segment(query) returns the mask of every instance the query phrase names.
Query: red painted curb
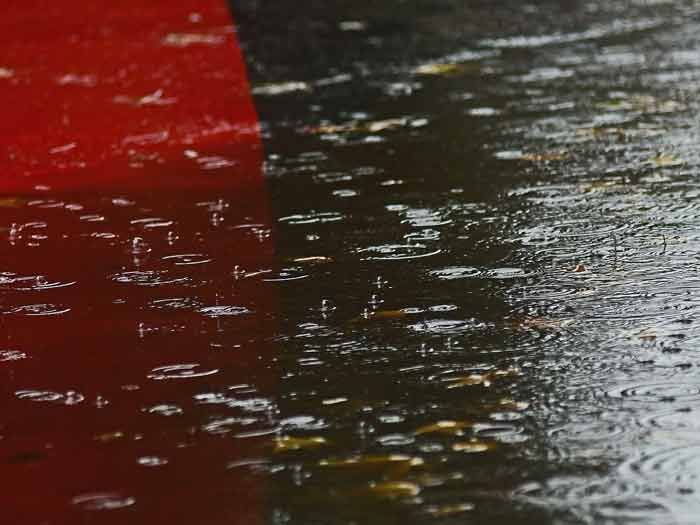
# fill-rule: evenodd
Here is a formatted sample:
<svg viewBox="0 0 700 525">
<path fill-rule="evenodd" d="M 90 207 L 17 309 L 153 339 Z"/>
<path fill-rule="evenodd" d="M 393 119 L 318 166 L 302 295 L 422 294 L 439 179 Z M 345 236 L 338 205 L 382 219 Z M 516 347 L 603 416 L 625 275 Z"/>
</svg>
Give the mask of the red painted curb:
<svg viewBox="0 0 700 525">
<path fill-rule="evenodd" d="M 0 192 L 7 193 L 49 190 L 180 188 L 212 188 L 243 187 L 260 179 L 261 151 L 257 117 L 250 94 L 244 63 L 228 8 L 223 0 L 88 2 L 81 0 L 26 0 L 6 7 L 0 20 L 0 95 L 2 110 L 0 122 Z"/>
</svg>

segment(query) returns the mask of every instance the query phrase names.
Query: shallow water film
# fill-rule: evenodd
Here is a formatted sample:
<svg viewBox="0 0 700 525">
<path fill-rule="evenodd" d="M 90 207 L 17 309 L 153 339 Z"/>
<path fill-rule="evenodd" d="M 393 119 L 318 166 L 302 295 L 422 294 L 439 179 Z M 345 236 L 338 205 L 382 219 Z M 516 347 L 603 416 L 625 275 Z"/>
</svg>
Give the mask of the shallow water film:
<svg viewBox="0 0 700 525">
<path fill-rule="evenodd" d="M 310 1 L 283 6 L 250 0 L 233 3 L 265 139 L 267 188 L 246 193 L 7 196 L 0 200 L 0 304 L 3 341 L 0 347 L 2 507 L 11 509 L 7 524 L 261 524 L 282 525 L 487 524 L 692 524 L 700 522 L 700 376 L 698 365 L 700 286 L 700 212 L 698 98 L 700 83 L 700 4 L 693 1 L 642 0 L 619 2 Z"/>
</svg>

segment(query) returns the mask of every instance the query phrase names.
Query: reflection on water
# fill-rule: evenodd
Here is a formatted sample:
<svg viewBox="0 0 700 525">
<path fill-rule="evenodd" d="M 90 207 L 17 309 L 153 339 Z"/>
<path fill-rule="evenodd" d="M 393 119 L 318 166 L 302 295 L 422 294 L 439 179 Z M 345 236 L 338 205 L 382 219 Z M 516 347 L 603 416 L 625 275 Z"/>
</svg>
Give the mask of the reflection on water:
<svg viewBox="0 0 700 525">
<path fill-rule="evenodd" d="M 695 523 L 700 482 L 700 383 L 695 356 L 698 278 L 697 89 L 698 85 L 697 6 L 694 2 L 475 2 L 444 1 L 383 4 L 328 2 L 282 7 L 235 1 L 267 142 L 267 169 L 274 219 L 266 216 L 267 195 L 68 195 L 33 199 L 10 195 L 0 200 L 0 310 L 4 341 L 0 346 L 3 410 L 0 420 L 0 456 L 5 472 L 0 502 L 11 506 L 21 523 L 226 523 L 323 524 L 378 523 Z"/>
</svg>

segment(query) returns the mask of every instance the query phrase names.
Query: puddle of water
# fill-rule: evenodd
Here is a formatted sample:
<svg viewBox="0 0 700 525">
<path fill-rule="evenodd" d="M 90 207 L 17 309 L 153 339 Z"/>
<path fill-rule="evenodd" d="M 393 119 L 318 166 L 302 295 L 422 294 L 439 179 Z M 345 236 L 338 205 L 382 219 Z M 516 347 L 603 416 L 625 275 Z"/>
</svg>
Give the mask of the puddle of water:
<svg viewBox="0 0 700 525">
<path fill-rule="evenodd" d="M 266 195 L 68 195 L 32 200 L 18 195 L 0 199 L 0 306 L 4 339 L 0 344 L 2 458 L 9 474 L 3 490 L 22 522 L 179 523 L 367 524 L 418 523 L 693 523 L 697 512 L 700 381 L 695 351 L 700 335 L 695 316 L 700 303 L 697 164 L 697 8 L 692 2 L 494 3 L 446 1 L 424 3 L 285 6 L 243 2 L 237 7 L 266 140 L 271 216 Z M 168 46 L 217 45 L 195 31 L 166 37 Z M 224 169 L 231 158 L 200 157 L 201 170 Z M 167 101 L 167 92 L 147 99 L 150 106 Z M 4 66 L 5 82 L 22 74 Z"/>
</svg>

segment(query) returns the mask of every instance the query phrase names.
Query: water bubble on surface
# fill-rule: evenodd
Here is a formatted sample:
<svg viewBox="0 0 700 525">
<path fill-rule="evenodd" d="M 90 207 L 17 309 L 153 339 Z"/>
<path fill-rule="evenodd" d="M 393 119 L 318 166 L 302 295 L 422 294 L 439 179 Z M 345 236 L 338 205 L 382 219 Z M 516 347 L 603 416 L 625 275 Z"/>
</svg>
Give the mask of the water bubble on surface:
<svg viewBox="0 0 700 525">
<path fill-rule="evenodd" d="M 501 115 L 502 111 L 496 108 L 490 107 L 477 107 L 467 110 L 467 114 L 471 116 L 482 117 L 492 117 L 496 116 Z"/>
<path fill-rule="evenodd" d="M 460 320 L 438 319 L 431 319 L 412 324 L 408 326 L 410 330 L 421 333 L 425 332 L 429 333 L 450 334 L 455 334 L 485 328 L 484 324 L 475 320 Z"/>
<path fill-rule="evenodd" d="M 279 218 L 279 222 L 291 225 L 298 225 L 321 224 L 336 222 L 341 221 L 345 218 L 342 213 L 334 212 L 313 212 L 311 213 L 291 215 Z"/>
<path fill-rule="evenodd" d="M 204 377 L 213 375 L 218 373 L 220 369 L 200 369 L 201 365 L 196 363 L 190 364 L 179 364 L 163 366 L 154 368 L 148 376 L 148 378 L 156 381 L 167 380 L 187 379 Z"/>
<path fill-rule="evenodd" d="M 125 284 L 132 284 L 140 286 L 144 286 L 179 285 L 189 284 L 190 279 L 186 277 L 180 277 L 170 276 L 166 271 L 160 271 L 151 270 L 147 271 L 128 271 L 119 273 L 112 276 L 112 280 L 118 283 Z"/>
<path fill-rule="evenodd" d="M 442 249 L 429 248 L 428 246 L 420 244 L 388 244 L 359 249 L 357 252 L 364 260 L 373 261 L 396 261 L 420 259 L 437 255 L 441 253 Z"/>
<path fill-rule="evenodd" d="M 74 391 L 61 392 L 57 392 L 46 390 L 17 390 L 14 395 L 19 399 L 42 403 L 46 403 L 66 405 L 68 406 L 75 405 L 82 403 L 85 399 L 84 395 Z"/>
<path fill-rule="evenodd" d="M 286 267 L 278 270 L 272 270 L 263 274 L 262 277 L 262 281 L 267 282 L 285 282 L 302 280 L 311 277 L 302 267 Z"/>
<path fill-rule="evenodd" d="M 193 253 L 186 254 L 182 254 L 170 255 L 162 257 L 162 260 L 175 266 L 190 266 L 203 265 L 212 262 L 213 259 L 203 254 Z"/>
<path fill-rule="evenodd" d="M 483 272 L 478 268 L 466 266 L 464 267 L 456 266 L 454 267 L 448 267 L 436 270 L 433 270 L 428 274 L 439 279 L 446 280 L 453 280 L 478 277 Z"/>
<path fill-rule="evenodd" d="M 180 297 L 176 298 L 170 298 L 154 300 L 149 303 L 150 308 L 165 311 L 196 311 L 203 307 L 202 302 L 192 297 Z"/>
<path fill-rule="evenodd" d="M 180 406 L 169 404 L 158 404 L 160 405 L 155 405 L 146 409 L 147 413 L 156 414 L 164 416 L 174 416 L 181 415 L 185 412 Z"/>
<path fill-rule="evenodd" d="M 129 507 L 135 504 L 135 498 L 128 496 L 124 496 L 118 493 L 87 493 L 75 497 L 70 501 L 75 505 L 87 511 L 96 511 L 115 510 Z"/>
<path fill-rule="evenodd" d="M 168 464 L 168 459 L 163 457 L 157 456 L 142 456 L 137 459 L 137 463 L 142 466 L 149 467 L 157 467 L 162 466 Z"/>
<path fill-rule="evenodd" d="M 416 440 L 413 436 L 405 434 L 388 434 L 377 438 L 377 442 L 381 445 L 387 447 L 397 447 L 406 446 L 411 444 Z"/>
<path fill-rule="evenodd" d="M 50 317 L 63 315 L 71 311 L 70 307 L 53 304 L 43 303 L 36 304 L 24 305 L 12 307 L 4 312 L 5 313 L 10 315 L 34 317 Z"/>
<path fill-rule="evenodd" d="M 0 275 L 0 289 L 23 291 L 43 290 L 47 290 L 67 287 L 75 285 L 78 281 L 49 281 L 46 276 L 42 275 L 32 276 L 23 276 L 10 272 L 2 272 Z"/>
<path fill-rule="evenodd" d="M 17 360 L 27 359 L 28 355 L 22 351 L 2 349 L 0 352 L 0 362 L 19 361 Z"/>
<path fill-rule="evenodd" d="M 208 317 L 230 317 L 246 315 L 253 313 L 250 309 L 241 306 L 227 305 L 218 305 L 214 306 L 208 306 L 197 309 L 199 313 Z"/>
<path fill-rule="evenodd" d="M 492 279 L 513 279 L 527 277 L 532 274 L 521 268 L 495 268 L 485 272 L 484 277 Z"/>
</svg>

